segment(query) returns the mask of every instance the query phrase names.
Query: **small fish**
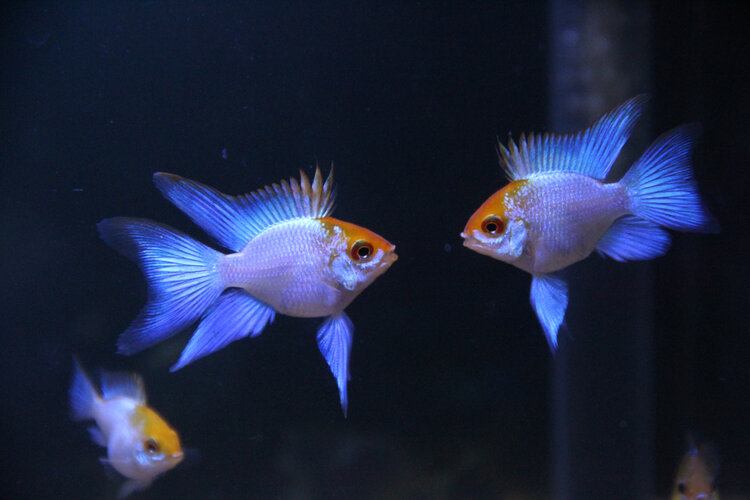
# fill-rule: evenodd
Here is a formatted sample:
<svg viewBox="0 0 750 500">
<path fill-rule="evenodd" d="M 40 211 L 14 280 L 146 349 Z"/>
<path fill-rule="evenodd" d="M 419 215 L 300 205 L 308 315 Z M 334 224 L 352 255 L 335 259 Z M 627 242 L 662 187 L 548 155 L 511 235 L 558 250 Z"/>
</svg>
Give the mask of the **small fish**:
<svg viewBox="0 0 750 500">
<path fill-rule="evenodd" d="M 157 476 L 173 468 L 183 460 L 183 452 L 178 435 L 161 416 L 146 404 L 146 396 L 143 382 L 140 376 L 133 374 L 102 372 L 100 394 L 76 360 L 73 378 L 69 393 L 72 418 L 77 421 L 94 419 L 95 425 L 89 428 L 89 434 L 95 443 L 107 448 L 107 457 L 100 459 L 102 463 L 113 468 L 128 479 L 120 489 L 118 497 L 123 498 L 136 491 L 147 488 Z"/>
<path fill-rule="evenodd" d="M 715 453 L 712 447 L 705 445 L 697 446 L 692 444 L 683 458 L 677 472 L 671 498 L 673 500 L 719 500 L 719 494 L 715 487 L 716 462 Z"/>
<path fill-rule="evenodd" d="M 508 149 L 499 144 L 501 162 L 510 182 L 484 202 L 468 221 L 461 235 L 465 246 L 479 253 L 513 265 L 532 275 L 531 303 L 543 328 L 550 348 L 554 353 L 558 343 L 558 331 L 563 321 L 568 302 L 568 286 L 558 271 L 585 258 L 595 250 L 618 261 L 645 260 L 664 255 L 670 244 L 670 235 L 662 227 L 683 231 L 710 231 L 714 222 L 702 205 L 691 173 L 690 160 L 696 126 L 682 126 L 664 134 L 655 141 L 618 182 L 605 182 L 606 178 L 640 114 L 646 98 L 638 95 L 602 118 L 587 130 L 567 135 L 550 134 L 521 136 L 518 146 L 511 140 Z"/>
<path fill-rule="evenodd" d="M 132 354 L 162 341 L 199 320 L 200 324 L 171 371 L 176 370 L 241 338 L 258 336 L 278 312 L 293 317 L 327 317 L 317 332 L 318 345 L 336 380 L 342 408 L 346 416 L 348 404 L 349 361 L 354 327 L 344 310 L 355 298 L 396 261 L 395 246 L 368 229 L 330 217 L 334 204 L 333 169 L 324 183 L 317 167 L 312 184 L 304 172 L 300 172 L 300 180 L 292 179 L 244 195 L 230 196 L 204 185 L 172 174 L 155 173 L 154 182 L 163 195 L 230 252 L 226 254 L 216 251 L 169 227 L 147 220 L 123 218 L 105 219 L 98 224 L 100 235 L 107 243 L 139 264 L 149 284 L 149 297 L 146 306 L 118 341 L 119 353 Z"/>
</svg>

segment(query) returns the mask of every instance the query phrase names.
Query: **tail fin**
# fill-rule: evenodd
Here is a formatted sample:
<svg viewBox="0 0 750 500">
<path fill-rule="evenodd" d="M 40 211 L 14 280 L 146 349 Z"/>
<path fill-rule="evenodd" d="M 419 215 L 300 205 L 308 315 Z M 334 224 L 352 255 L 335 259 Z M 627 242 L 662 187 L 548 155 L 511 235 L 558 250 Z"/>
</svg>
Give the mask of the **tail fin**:
<svg viewBox="0 0 750 500">
<path fill-rule="evenodd" d="M 659 225 L 676 230 L 710 232 L 717 230 L 717 226 L 701 202 L 691 170 L 690 160 L 692 147 L 700 130 L 698 125 L 686 125 L 674 129 L 664 134 L 655 141 L 625 175 L 620 182 L 627 187 L 630 197 L 630 208 L 633 214 Z"/>
<path fill-rule="evenodd" d="M 84 371 L 77 359 L 75 357 L 73 369 L 74 372 L 69 394 L 71 413 L 72 418 L 77 421 L 91 419 L 94 417 L 94 407 L 97 401 L 100 397 L 95 387 Z"/>
<path fill-rule="evenodd" d="M 224 288 L 216 267 L 222 254 L 167 226 L 143 219 L 114 218 L 102 220 L 98 225 L 100 235 L 104 241 L 124 255 L 138 263 L 148 283 L 148 300 L 146 306 L 118 340 L 118 352 L 127 355 L 133 354 L 162 341 L 190 325 L 219 297 Z"/>
</svg>

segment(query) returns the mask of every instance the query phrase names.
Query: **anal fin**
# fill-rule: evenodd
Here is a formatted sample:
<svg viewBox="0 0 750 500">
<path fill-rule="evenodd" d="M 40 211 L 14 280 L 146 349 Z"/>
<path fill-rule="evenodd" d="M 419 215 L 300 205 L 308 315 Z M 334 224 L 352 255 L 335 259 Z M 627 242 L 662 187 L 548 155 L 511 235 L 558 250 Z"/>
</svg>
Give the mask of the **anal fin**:
<svg viewBox="0 0 750 500">
<path fill-rule="evenodd" d="M 249 335 L 253 337 L 259 335 L 267 324 L 273 321 L 275 317 L 275 311 L 271 307 L 256 299 L 242 290 L 232 289 L 220 296 L 215 305 L 203 319 L 192 337 L 183 351 L 179 360 L 169 371 L 173 372 L 196 360 L 220 349 L 233 342 Z"/>
<path fill-rule="evenodd" d="M 354 328 L 353 324 L 344 311 L 331 316 L 322 324 L 317 333 L 318 346 L 336 380 L 340 396 L 340 402 L 345 417 L 347 414 L 348 406 L 347 383 L 349 379 L 349 362 Z"/>
<path fill-rule="evenodd" d="M 542 326 L 550 348 L 554 353 L 557 349 L 558 341 L 557 337 L 559 329 L 563 321 L 568 302 L 568 289 L 567 284 L 561 277 L 550 274 L 544 275 L 534 275 L 532 279 L 531 292 L 531 303 Z"/>
<path fill-rule="evenodd" d="M 133 479 L 129 479 L 123 483 L 118 490 L 117 499 L 123 499 L 138 491 L 144 490 L 150 486 L 151 482 L 149 481 L 141 481 Z"/>
<path fill-rule="evenodd" d="M 617 220 L 604 235 L 597 244 L 597 250 L 613 259 L 621 262 L 639 260 L 648 260 L 663 255 L 668 250 L 671 240 L 670 234 L 655 224 L 635 216 L 629 215 Z"/>
</svg>

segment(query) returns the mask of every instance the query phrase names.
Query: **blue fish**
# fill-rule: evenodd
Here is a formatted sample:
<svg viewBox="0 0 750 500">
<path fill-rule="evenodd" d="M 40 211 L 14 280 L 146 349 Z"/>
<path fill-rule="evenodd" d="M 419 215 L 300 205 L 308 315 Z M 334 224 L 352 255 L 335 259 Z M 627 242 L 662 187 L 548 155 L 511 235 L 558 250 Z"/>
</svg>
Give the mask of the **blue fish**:
<svg viewBox="0 0 750 500">
<path fill-rule="evenodd" d="M 501 162 L 510 182 L 485 201 L 470 218 L 461 234 L 465 246 L 479 253 L 518 267 L 532 275 L 531 302 L 553 353 L 558 346 L 558 333 L 568 305 L 568 286 L 559 271 L 587 257 L 595 250 L 619 262 L 651 259 L 663 255 L 670 246 L 670 234 L 662 228 L 684 231 L 709 232 L 716 229 L 716 224 L 701 203 L 690 167 L 691 151 L 699 128 L 694 125 L 681 126 L 664 134 L 653 143 L 618 182 L 606 182 L 606 178 L 640 115 L 646 96 L 636 96 L 604 116 L 589 129 L 569 135 L 552 134 L 521 136 L 518 146 L 511 140 L 509 148 L 499 145 Z"/>
<path fill-rule="evenodd" d="M 147 220 L 123 218 L 106 219 L 97 224 L 101 237 L 110 245 L 139 264 L 149 284 L 148 303 L 118 341 L 119 353 L 130 355 L 160 342 L 200 320 L 200 324 L 171 371 L 176 370 L 241 338 L 259 335 L 277 312 L 296 317 L 326 317 L 317 334 L 318 346 L 336 379 L 343 411 L 347 413 L 348 397 L 349 362 L 354 325 L 343 310 L 396 261 L 395 246 L 368 229 L 330 217 L 335 202 L 332 171 L 325 183 L 317 168 L 313 182 L 301 171 L 300 180 L 290 179 L 246 195 L 228 196 L 204 185 L 172 174 L 157 173 L 154 177 L 155 184 L 165 196 L 229 251 L 225 255 L 169 227 Z"/>
</svg>

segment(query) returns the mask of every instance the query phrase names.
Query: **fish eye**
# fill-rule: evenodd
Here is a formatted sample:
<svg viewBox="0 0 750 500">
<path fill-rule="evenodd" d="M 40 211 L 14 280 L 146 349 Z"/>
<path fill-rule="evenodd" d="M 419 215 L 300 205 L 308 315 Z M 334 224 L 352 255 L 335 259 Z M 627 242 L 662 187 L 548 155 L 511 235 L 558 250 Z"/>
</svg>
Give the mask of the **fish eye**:
<svg viewBox="0 0 750 500">
<path fill-rule="evenodd" d="M 144 443 L 144 449 L 150 454 L 154 454 L 158 452 L 159 450 L 159 446 L 157 442 L 152 438 L 148 438 Z"/>
<path fill-rule="evenodd" d="M 368 260 L 373 254 L 374 248 L 370 243 L 363 240 L 359 240 L 353 245 L 351 249 L 351 257 L 356 261 L 364 262 Z"/>
<path fill-rule="evenodd" d="M 486 234 L 493 235 L 499 235 L 504 231 L 505 225 L 503 221 L 499 217 L 492 215 L 483 220 L 481 226 L 482 231 Z"/>
<path fill-rule="evenodd" d="M 681 494 L 685 494 L 686 490 L 686 486 L 684 482 L 680 482 L 678 485 L 678 492 Z"/>
</svg>

